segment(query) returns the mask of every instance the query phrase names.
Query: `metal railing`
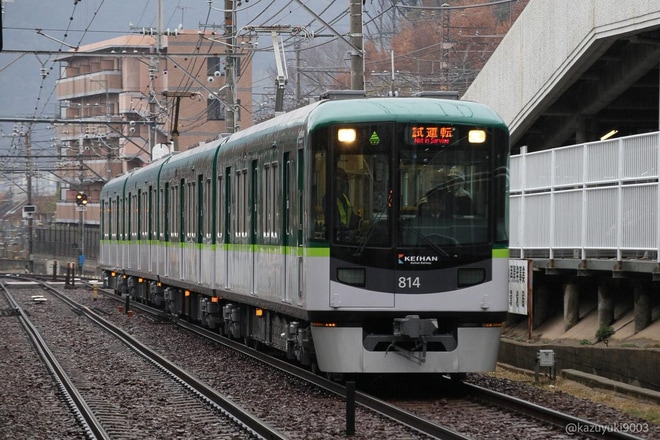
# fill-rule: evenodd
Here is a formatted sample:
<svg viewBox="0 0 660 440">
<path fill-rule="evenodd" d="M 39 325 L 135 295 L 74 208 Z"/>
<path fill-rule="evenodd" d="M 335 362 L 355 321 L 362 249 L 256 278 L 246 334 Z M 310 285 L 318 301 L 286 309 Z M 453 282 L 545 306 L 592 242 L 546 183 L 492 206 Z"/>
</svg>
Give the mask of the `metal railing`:
<svg viewBox="0 0 660 440">
<path fill-rule="evenodd" d="M 583 260 L 590 258 L 642 259 L 660 261 L 660 193 L 658 181 L 660 165 L 660 132 L 645 134 L 597 142 L 593 142 L 530 153 L 523 148 L 522 153 L 511 157 L 510 230 L 511 258 L 577 258 Z"/>
</svg>

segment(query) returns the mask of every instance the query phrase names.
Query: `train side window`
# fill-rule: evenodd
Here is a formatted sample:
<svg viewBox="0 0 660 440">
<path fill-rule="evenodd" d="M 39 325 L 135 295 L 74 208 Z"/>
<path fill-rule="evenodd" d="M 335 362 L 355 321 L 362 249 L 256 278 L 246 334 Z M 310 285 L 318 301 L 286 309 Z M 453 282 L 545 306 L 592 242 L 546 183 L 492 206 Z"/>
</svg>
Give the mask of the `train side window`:
<svg viewBox="0 0 660 440">
<path fill-rule="evenodd" d="M 270 201 L 269 192 L 270 194 L 269 182 L 271 170 L 270 163 L 265 163 L 263 167 L 262 192 L 261 190 L 262 198 L 261 203 L 262 211 L 261 215 L 262 231 L 262 238 L 266 243 L 270 235 L 271 232 L 270 227 L 270 223 L 269 219 L 272 214 L 272 210 L 270 205 Z"/>
<path fill-rule="evenodd" d="M 129 192 L 127 199 L 127 210 L 124 212 L 128 212 L 126 226 L 124 233 L 124 239 L 130 242 L 131 238 L 132 227 L 133 215 L 133 194 Z"/>
<path fill-rule="evenodd" d="M 247 178 L 247 169 L 236 171 L 235 200 L 233 204 L 235 208 L 233 217 L 235 222 L 235 234 L 236 238 L 242 238 L 246 237 L 248 232 L 247 225 L 247 208 L 248 210 L 247 201 L 248 197 Z"/>
<path fill-rule="evenodd" d="M 278 162 L 276 161 L 264 165 L 264 177 L 263 182 L 264 190 L 262 194 L 263 199 L 262 203 L 263 207 L 263 214 L 262 218 L 264 239 L 277 240 L 279 234 L 277 228 L 280 216 L 280 209 L 278 201 L 279 186 L 278 169 Z"/>
<path fill-rule="evenodd" d="M 215 202 L 216 212 L 215 219 L 216 217 L 216 231 L 215 229 L 217 243 L 224 243 L 224 206 L 223 199 L 222 195 L 225 193 L 223 185 L 224 183 L 222 175 L 219 175 L 217 179 L 216 198 Z"/>
<path fill-rule="evenodd" d="M 186 201 L 187 206 L 186 213 L 186 223 L 185 227 L 186 237 L 186 241 L 190 242 L 196 240 L 198 230 L 197 229 L 197 216 L 198 210 L 197 202 L 196 185 L 194 181 L 190 181 L 187 186 Z"/>
<path fill-rule="evenodd" d="M 276 241 L 279 237 L 278 225 L 280 225 L 281 206 L 280 199 L 280 187 L 279 168 L 279 164 L 277 161 L 272 163 L 271 176 L 271 196 L 272 198 L 271 203 L 273 212 L 271 218 L 271 236 Z"/>
<path fill-rule="evenodd" d="M 136 200 L 137 201 L 136 220 L 136 230 L 135 234 L 138 241 L 143 239 L 143 223 L 142 219 L 144 218 L 143 213 L 144 206 L 143 199 L 144 194 L 141 189 L 138 189 Z"/>
<path fill-rule="evenodd" d="M 326 174 L 327 152 L 323 150 L 321 151 L 316 151 L 312 159 L 312 169 L 311 176 L 308 181 L 309 182 L 311 198 L 311 210 L 309 230 L 310 232 L 310 239 L 316 241 L 327 241 L 326 222 L 325 213 L 323 207 L 323 198 L 326 193 Z"/>
<path fill-rule="evenodd" d="M 104 241 L 107 237 L 106 233 L 107 231 L 105 222 L 106 220 L 106 215 L 104 211 L 105 206 L 104 201 L 102 198 L 100 201 L 100 229 L 101 237 Z"/>
<path fill-rule="evenodd" d="M 169 188 L 169 183 L 165 183 L 165 187 L 161 194 L 162 196 L 162 201 L 161 205 L 163 214 L 162 218 L 163 222 L 163 241 L 168 242 L 170 241 L 169 233 L 170 223 L 170 217 Z"/>
<path fill-rule="evenodd" d="M 178 233 L 179 217 L 172 211 L 176 211 L 177 204 L 179 199 L 178 196 L 178 186 L 174 185 L 170 189 L 170 211 L 169 209 L 170 224 L 169 233 L 171 241 L 178 241 Z"/>
<path fill-rule="evenodd" d="M 147 231 L 147 239 L 151 241 L 154 237 L 154 216 L 153 197 L 154 193 L 153 186 L 149 186 L 148 195 L 147 208 L 147 225 L 146 223 Z"/>
<path fill-rule="evenodd" d="M 123 212 L 119 209 L 119 202 L 120 200 L 118 195 L 113 202 L 114 206 L 114 212 L 118 214 L 115 215 L 115 224 L 114 233 L 117 241 L 121 239 L 119 235 L 120 231 L 119 227 L 120 225 L 119 212 Z"/>
</svg>

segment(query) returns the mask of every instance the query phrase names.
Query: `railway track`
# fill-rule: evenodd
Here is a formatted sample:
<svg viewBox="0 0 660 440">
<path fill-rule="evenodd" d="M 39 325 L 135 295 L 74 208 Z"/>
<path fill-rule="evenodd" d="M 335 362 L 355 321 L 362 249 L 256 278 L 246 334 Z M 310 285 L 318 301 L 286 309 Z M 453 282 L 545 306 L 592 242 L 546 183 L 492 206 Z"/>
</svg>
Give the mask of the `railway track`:
<svg viewBox="0 0 660 440">
<path fill-rule="evenodd" d="M 457 403 L 457 407 L 469 408 L 474 414 L 484 413 L 483 417 L 491 419 L 496 424 L 506 420 L 528 438 L 546 438 L 550 436 L 573 438 L 626 439 L 637 439 L 641 438 L 626 432 L 609 429 L 601 424 L 535 404 L 472 384 L 462 383 L 460 393 L 466 396 L 465 403 Z M 390 403 L 385 399 L 378 398 L 376 393 L 357 391 L 353 394 L 346 386 L 334 382 L 261 352 L 252 349 L 195 325 L 181 320 L 176 324 L 185 330 L 229 347 L 294 377 L 299 380 L 312 384 L 327 393 L 335 395 L 345 401 L 353 398 L 357 405 L 379 414 L 427 437 L 454 439 L 473 438 L 473 433 L 466 434 L 448 425 L 446 421 L 433 415 L 438 411 L 427 411 L 434 405 L 427 405 L 425 410 L 413 409 L 415 404 L 410 405 L 405 402 Z M 142 308 L 159 316 L 159 311 L 133 303 L 134 307 Z"/>
<path fill-rule="evenodd" d="M 286 438 L 276 431 L 183 370 L 148 348 L 127 333 L 90 310 L 74 302 L 60 291 L 42 283 L 21 283 L 5 281 L 2 285 L 4 293 L 37 350 L 51 372 L 76 418 L 81 424 L 87 438 L 112 439 L 161 437 L 170 429 L 175 436 L 186 436 L 187 432 L 203 432 L 212 438 L 255 438 L 278 439 Z M 88 368 L 88 362 L 93 365 L 106 362 L 107 367 L 101 371 Z"/>
</svg>

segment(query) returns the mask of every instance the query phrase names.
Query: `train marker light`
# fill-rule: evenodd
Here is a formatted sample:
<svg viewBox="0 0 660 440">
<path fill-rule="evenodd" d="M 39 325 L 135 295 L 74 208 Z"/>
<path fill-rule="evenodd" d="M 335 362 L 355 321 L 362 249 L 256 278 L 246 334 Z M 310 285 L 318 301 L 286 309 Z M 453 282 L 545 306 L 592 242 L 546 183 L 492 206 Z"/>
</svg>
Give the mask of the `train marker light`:
<svg viewBox="0 0 660 440">
<path fill-rule="evenodd" d="M 311 322 L 311 324 L 310 325 L 314 327 L 336 327 L 337 325 L 336 323 L 328 322 Z"/>
<path fill-rule="evenodd" d="M 213 296 L 212 298 L 211 296 L 211 302 L 213 303 L 217 303 L 219 302 L 219 298 L 217 296 Z"/>
<path fill-rule="evenodd" d="M 468 137 L 469 144 L 470 143 L 478 143 L 476 144 L 484 143 L 486 140 L 486 132 L 485 130 L 477 129 L 472 129 L 474 130 L 469 130 Z"/>
<path fill-rule="evenodd" d="M 263 315 L 263 309 L 259 308 L 255 309 L 255 316 L 260 317 L 264 316 Z"/>
<path fill-rule="evenodd" d="M 187 297 L 189 297 L 191 294 L 190 290 L 185 290 L 184 292 L 184 296 Z"/>
<path fill-rule="evenodd" d="M 356 139 L 356 130 L 351 128 L 342 128 L 338 129 L 338 141 L 340 142 L 347 143 L 351 143 L 355 141 Z"/>
</svg>

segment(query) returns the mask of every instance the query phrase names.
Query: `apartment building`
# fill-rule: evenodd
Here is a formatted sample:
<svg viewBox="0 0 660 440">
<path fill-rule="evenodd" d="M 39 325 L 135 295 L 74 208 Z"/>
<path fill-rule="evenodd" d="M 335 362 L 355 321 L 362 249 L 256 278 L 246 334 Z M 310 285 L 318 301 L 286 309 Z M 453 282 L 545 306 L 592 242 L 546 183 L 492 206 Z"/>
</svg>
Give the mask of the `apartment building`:
<svg viewBox="0 0 660 440">
<path fill-rule="evenodd" d="M 56 87 L 62 118 L 72 122 L 56 125 L 60 183 L 55 222 L 62 224 L 99 225 L 99 200 L 100 189 L 109 179 L 155 160 L 163 155 L 185 150 L 229 132 L 252 125 L 252 65 L 235 52 L 235 75 L 227 75 L 227 41 L 211 32 L 205 33 L 194 31 L 180 31 L 170 36 L 127 35 L 84 46 L 61 56 L 61 72 Z M 76 204 L 76 194 L 86 193 L 88 202 L 84 208 Z"/>
</svg>

